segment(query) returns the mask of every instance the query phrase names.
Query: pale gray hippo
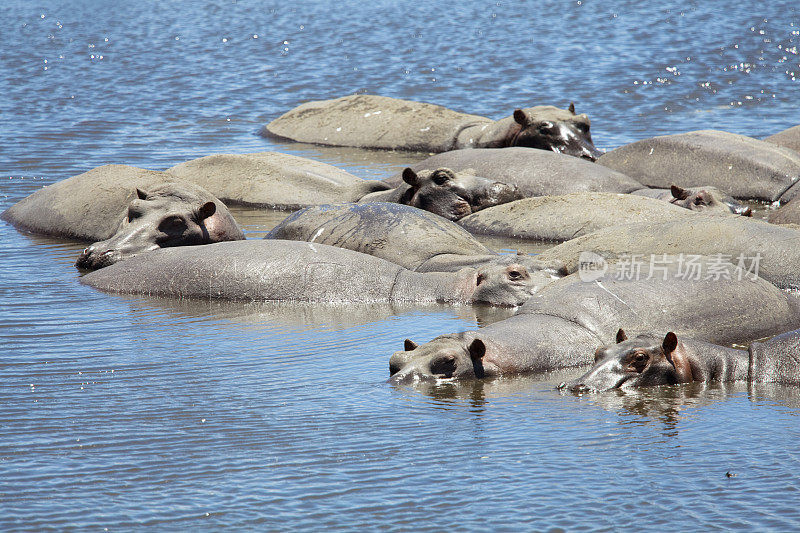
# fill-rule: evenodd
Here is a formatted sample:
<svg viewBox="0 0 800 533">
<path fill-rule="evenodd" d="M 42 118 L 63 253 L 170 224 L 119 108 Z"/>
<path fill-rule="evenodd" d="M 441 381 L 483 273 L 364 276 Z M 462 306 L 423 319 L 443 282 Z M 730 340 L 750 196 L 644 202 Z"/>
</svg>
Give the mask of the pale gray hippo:
<svg viewBox="0 0 800 533">
<path fill-rule="evenodd" d="M 673 184 L 669 189 L 643 189 L 631 192 L 631 194 L 647 197 L 669 202 L 677 206 L 707 214 L 752 216 L 752 207 L 737 201 L 732 197 L 724 193 L 715 187 L 690 187 L 684 188 Z"/>
<path fill-rule="evenodd" d="M 302 142 L 326 145 L 428 152 L 440 152 L 468 148 L 499 148 L 516 146 L 549 150 L 594 161 L 600 154 L 591 139 L 589 118 L 584 114 L 576 114 L 572 104 L 567 111 L 549 105 L 515 110 L 512 116 L 496 121 L 484 117 L 456 112 L 437 105 L 379 96 L 360 94 L 329 100 L 307 102 L 291 110 L 263 127 L 259 134 Z"/>
<path fill-rule="evenodd" d="M 167 172 L 181 179 L 198 184 L 229 204 L 294 210 L 310 205 L 339 202 L 354 202 L 370 192 L 386 190 L 391 188 L 378 180 L 364 180 L 333 166 L 310 159 L 274 152 L 243 154 L 216 154 L 188 161 L 169 168 Z"/>
<path fill-rule="evenodd" d="M 455 272 L 418 273 L 408 270 L 386 260 L 350 250 L 326 245 L 295 241 L 274 240 L 225 241 L 208 245 L 157 249 L 91 272 L 81 278 L 81 282 L 101 290 L 118 293 L 179 298 L 216 299 L 253 301 L 300 301 L 327 302 L 343 304 L 353 302 L 395 302 L 481 304 L 513 307 L 522 304 L 532 295 L 535 285 L 531 277 L 512 266 L 487 265 L 479 268 L 465 268 Z"/>
<path fill-rule="evenodd" d="M 586 191 L 628 193 L 644 188 L 642 184 L 632 178 L 621 173 L 585 160 L 547 151 L 512 147 L 513 148 L 490 149 L 458 150 L 437 154 L 411 166 L 415 172 L 446 167 L 458 172 L 468 172 L 482 177 L 516 186 L 523 197 L 531 197 L 549 195 L 558 195 Z M 384 181 L 393 187 L 402 183 L 402 175 L 399 173 Z"/>
<path fill-rule="evenodd" d="M 390 359 L 390 381 L 403 383 L 436 378 L 469 378 L 537 372 L 590 364 L 597 346 L 612 343 L 620 326 L 635 334 L 657 331 L 670 331 L 700 340 L 724 345 L 741 344 L 797 328 L 800 323 L 800 306 L 794 296 L 785 293 L 762 279 L 735 275 L 730 279 L 696 279 L 682 275 L 677 261 L 672 261 L 663 270 L 655 268 L 628 279 L 624 265 L 612 266 L 604 276 L 593 280 L 574 274 L 553 282 L 535 295 L 513 316 L 475 331 L 440 336 L 421 346 L 406 339 L 403 351 L 397 352 Z"/>
<path fill-rule="evenodd" d="M 800 125 L 798 125 L 785 130 L 765 138 L 764 141 L 768 142 L 787 148 L 791 149 L 797 152 L 800 152 Z"/>
<path fill-rule="evenodd" d="M 611 226 L 636 222 L 659 222 L 691 218 L 696 215 L 688 210 L 660 200 L 627 194 L 592 192 L 580 192 L 563 195 L 528 198 L 489 208 L 460 219 L 457 223 L 473 234 L 501 236 L 542 241 L 566 241 Z"/>
<path fill-rule="evenodd" d="M 563 274 L 563 267 L 557 264 L 543 263 L 534 257 L 526 255 L 500 255 L 492 251 L 455 223 L 426 211 L 400 204 L 376 202 L 375 203 L 337 204 L 309 207 L 292 214 L 267 234 L 265 238 L 306 241 L 345 248 L 385 259 L 410 270 L 421 272 L 452 272 L 468 266 L 496 265 L 515 268 L 517 276 L 531 276 L 536 287 L 543 286 Z"/>
<path fill-rule="evenodd" d="M 616 343 L 600 347 L 595 351 L 593 367 L 581 376 L 573 380 L 559 384 L 558 388 L 579 393 L 629 389 L 639 387 L 671 385 L 693 382 L 724 382 L 741 381 L 756 383 L 800 384 L 800 329 L 785 333 L 765 342 L 755 342 L 746 350 L 721 346 L 689 338 L 680 338 L 672 331 L 662 337 L 652 335 L 641 335 L 629 340 L 624 330 L 620 329 L 617 334 Z"/>
<path fill-rule="evenodd" d="M 541 260 L 562 262 L 570 273 L 578 270 L 582 253 L 587 252 L 598 254 L 607 260 L 623 259 L 630 261 L 647 262 L 661 254 L 682 255 L 690 268 L 690 261 L 701 255 L 714 256 L 721 260 L 732 261 L 756 272 L 759 276 L 783 289 L 800 289 L 800 231 L 789 227 L 785 227 L 746 217 L 725 217 L 697 214 L 683 220 L 628 224 L 611 227 L 565 242 L 547 250 L 538 256 Z"/>
<path fill-rule="evenodd" d="M 136 188 L 137 198 L 131 201 L 115 235 L 106 240 L 92 244 L 81 253 L 75 265 L 80 269 L 98 269 L 141 253 L 159 248 L 208 244 L 218 242 L 245 239 L 244 235 L 234 219 L 221 203 L 199 186 L 184 182 L 168 182 L 154 187 L 146 192 Z M 218 210 L 218 203 L 223 208 Z"/>
<path fill-rule="evenodd" d="M 391 190 L 372 193 L 361 198 L 358 202 L 395 202 L 419 208 L 436 214 L 449 220 L 456 220 L 485 208 L 502 204 L 519 199 L 523 197 L 515 186 L 473 175 L 469 172 L 455 172 L 447 168 L 441 168 L 430 171 L 424 170 L 418 173 L 407 167 L 402 174 L 404 183 Z"/>
<path fill-rule="evenodd" d="M 172 183 L 168 196 L 182 205 L 178 209 L 185 213 L 187 200 L 196 208 L 212 201 L 215 205 L 213 216 L 204 223 L 220 230 L 211 232 L 222 236 L 242 238 L 241 232 L 224 204 L 207 191 L 196 185 L 182 181 L 170 174 L 123 165 L 104 165 L 81 174 L 52 184 L 42 188 L 8 208 L 0 217 L 22 230 L 34 233 L 88 242 L 105 241 L 117 233 L 128 214 L 128 207 L 137 197 L 137 190 L 152 191 Z"/>
<path fill-rule="evenodd" d="M 655 137 L 635 142 L 608 152 L 598 159 L 598 163 L 632 177 L 648 187 L 667 188 L 674 184 L 681 187 L 712 186 L 736 198 L 774 202 L 780 200 L 789 201 L 797 192 L 793 186 L 800 178 L 800 153 L 773 144 L 737 134 L 713 130 L 703 130 L 673 135 Z"/>
</svg>

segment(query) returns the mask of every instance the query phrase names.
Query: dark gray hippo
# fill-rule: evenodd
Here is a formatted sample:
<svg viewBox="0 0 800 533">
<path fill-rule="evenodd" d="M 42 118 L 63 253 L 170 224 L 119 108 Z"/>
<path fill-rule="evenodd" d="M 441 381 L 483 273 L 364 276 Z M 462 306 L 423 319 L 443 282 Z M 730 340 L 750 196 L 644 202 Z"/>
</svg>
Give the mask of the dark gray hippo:
<svg viewBox="0 0 800 533">
<path fill-rule="evenodd" d="M 197 208 L 207 202 L 214 202 L 215 210 L 212 219 L 205 222 L 217 228 L 224 228 L 220 233 L 226 236 L 242 238 L 241 232 L 224 204 L 208 192 L 196 185 L 179 180 L 170 174 L 123 165 L 105 165 L 42 188 L 8 208 L 0 217 L 24 231 L 81 241 L 94 242 L 109 239 L 116 234 L 128 213 L 128 207 L 137 197 L 137 190 L 151 191 L 168 184 L 173 184 L 168 195 L 181 202 L 190 201 Z"/>
<path fill-rule="evenodd" d="M 729 279 L 698 279 L 682 275 L 675 257 L 669 262 L 628 278 L 625 264 L 614 265 L 603 277 L 589 278 L 574 274 L 555 281 L 537 293 L 513 316 L 475 331 L 439 336 L 421 347 L 407 339 L 403 351 L 397 352 L 390 359 L 391 381 L 398 382 L 442 378 L 467 378 L 536 372 L 590 364 L 597 346 L 612 343 L 620 326 L 636 334 L 661 330 L 723 345 L 744 343 L 797 328 L 800 323 L 797 300 L 762 279 L 737 275 L 739 271 L 731 264 L 726 265 L 734 275 Z"/>
<path fill-rule="evenodd" d="M 800 384 L 800 329 L 785 333 L 765 342 L 755 342 L 746 350 L 725 347 L 689 338 L 680 338 L 673 332 L 669 332 L 663 337 L 642 335 L 630 340 L 621 328 L 617 334 L 616 343 L 600 347 L 596 350 L 592 368 L 581 376 L 573 380 L 559 384 L 558 388 L 580 393 L 651 386 L 672 385 L 697 381 L 704 382 L 722 382 L 743 381 L 754 383 Z"/>
<path fill-rule="evenodd" d="M 364 180 L 333 166 L 310 159 L 274 152 L 262 152 L 246 154 L 217 154 L 188 161 L 169 168 L 167 172 L 181 179 L 198 184 L 230 205 L 238 205 L 296 210 L 309 205 L 339 202 L 354 202 L 370 192 L 385 190 L 391 188 L 378 180 Z"/>
<path fill-rule="evenodd" d="M 489 208 L 460 219 L 458 223 L 472 234 L 491 235 L 542 241 L 566 241 L 611 226 L 636 222 L 660 222 L 685 219 L 696 216 L 692 212 L 660 200 L 627 194 L 592 192 L 580 192 L 564 195 L 529 198 Z"/>
<path fill-rule="evenodd" d="M 797 152 L 800 152 L 800 125 L 798 125 L 785 130 L 765 138 L 764 141 L 768 142 L 787 148 L 791 149 Z"/>
<path fill-rule="evenodd" d="M 207 245 L 157 249 L 125 260 L 82 276 L 81 282 L 104 291 L 165 297 L 254 301 L 306 301 L 344 304 L 353 302 L 478 303 L 501 306 L 517 306 L 528 300 L 535 287 L 531 277 L 512 267 L 489 265 L 478 268 L 465 268 L 455 272 L 420 273 L 411 271 L 383 259 L 341 248 L 306 242 L 277 240 L 224 241 Z"/>
<path fill-rule="evenodd" d="M 794 199 L 770 212 L 768 216 L 769 223 L 785 225 L 789 224 L 800 225 L 800 199 Z"/>
<path fill-rule="evenodd" d="M 180 246 L 190 246 L 245 239 L 244 235 L 234 219 L 221 203 L 199 186 L 189 183 L 169 182 L 152 187 L 148 192 L 136 189 L 137 198 L 131 201 L 116 233 L 111 238 L 92 244 L 81 253 L 76 263 L 77 268 L 91 270 L 106 267 L 119 261 L 153 249 Z M 217 203 L 224 207 L 218 210 Z"/>
<path fill-rule="evenodd" d="M 543 263 L 528 255 L 498 255 L 478 241 L 468 232 L 456 224 L 426 211 L 400 204 L 376 202 L 375 203 L 337 204 L 309 207 L 292 214 L 267 234 L 265 238 L 305 241 L 341 247 L 379 257 L 411 270 L 421 272 L 452 272 L 468 266 L 497 265 L 516 269 L 517 275 L 534 277 L 535 287 L 543 286 L 564 273 L 561 265 Z"/>
<path fill-rule="evenodd" d="M 416 172 L 446 167 L 458 172 L 468 172 L 482 177 L 516 186 L 523 197 L 531 197 L 549 195 L 559 195 L 585 191 L 628 193 L 645 187 L 634 179 L 623 174 L 585 160 L 547 151 L 512 147 L 513 148 L 491 149 L 457 150 L 434 155 L 410 167 Z M 384 181 L 393 187 L 402 183 L 402 177 L 399 173 Z"/>
<path fill-rule="evenodd" d="M 467 172 L 455 172 L 447 168 L 441 168 L 430 171 L 424 170 L 418 173 L 407 167 L 402 173 L 403 183 L 392 190 L 372 193 L 360 199 L 359 202 L 395 202 L 419 208 L 436 214 L 449 220 L 456 220 L 482 209 L 524 198 L 515 186 L 477 176 Z"/>
<path fill-rule="evenodd" d="M 683 208 L 708 214 L 716 214 L 723 215 L 732 214 L 744 216 L 752 216 L 752 210 L 750 206 L 737 201 L 729 195 L 724 193 L 715 187 L 690 187 L 684 188 L 673 184 L 669 189 L 645 189 L 634 191 L 631 194 L 647 197 L 669 202 Z"/>
<path fill-rule="evenodd" d="M 703 130 L 673 135 L 655 137 L 635 142 L 608 152 L 598 159 L 598 163 L 632 177 L 648 187 L 667 188 L 674 184 L 681 187 L 712 186 L 736 198 L 774 202 L 779 200 L 788 201 L 798 192 L 793 186 L 800 178 L 800 153 L 773 144 L 737 134 L 713 130 Z"/>
<path fill-rule="evenodd" d="M 623 259 L 647 262 L 661 254 L 682 255 L 689 267 L 692 260 L 702 255 L 714 256 L 721 260 L 741 263 L 746 269 L 755 271 L 759 276 L 783 289 L 800 289 L 800 231 L 751 218 L 728 216 L 723 217 L 697 214 L 689 218 L 662 222 L 627 224 L 605 228 L 584 236 L 565 242 L 545 251 L 538 256 L 542 260 L 563 263 L 569 272 L 578 271 L 581 254 L 587 252 L 598 254 L 607 260 Z"/>
<path fill-rule="evenodd" d="M 326 145 L 428 152 L 440 152 L 468 148 L 499 148 L 516 146 L 548 150 L 595 161 L 600 154 L 591 139 L 589 118 L 584 114 L 577 115 L 572 104 L 567 111 L 549 105 L 515 110 L 512 116 L 496 121 L 484 117 L 456 112 L 437 105 L 379 96 L 360 94 L 329 100 L 307 102 L 291 110 L 263 127 L 259 134 L 302 142 Z"/>
</svg>

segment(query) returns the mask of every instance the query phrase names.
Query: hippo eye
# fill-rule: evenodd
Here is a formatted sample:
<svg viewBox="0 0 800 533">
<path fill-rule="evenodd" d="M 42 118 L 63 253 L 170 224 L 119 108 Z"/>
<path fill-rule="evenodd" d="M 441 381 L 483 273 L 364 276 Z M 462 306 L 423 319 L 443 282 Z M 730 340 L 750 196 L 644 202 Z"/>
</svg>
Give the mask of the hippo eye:
<svg viewBox="0 0 800 533">
<path fill-rule="evenodd" d="M 695 206 L 696 205 L 701 206 L 709 205 L 709 204 L 705 199 L 705 198 L 701 196 L 697 196 L 694 201 Z"/>
<path fill-rule="evenodd" d="M 449 177 L 445 174 L 442 173 L 438 173 L 433 175 L 432 179 L 436 185 L 443 185 L 449 181 Z"/>
<path fill-rule="evenodd" d="M 142 216 L 142 211 L 139 207 L 134 205 L 130 205 L 128 209 L 128 213 L 127 216 L 129 221 L 131 221 Z"/>
<path fill-rule="evenodd" d="M 538 128 L 539 132 L 544 133 L 550 133 L 554 130 L 555 126 L 552 122 L 547 121 L 540 124 L 539 124 Z"/>
<path fill-rule="evenodd" d="M 171 216 L 164 219 L 159 225 L 159 230 L 166 232 L 175 231 L 183 229 L 187 226 L 183 218 L 179 216 Z"/>
<path fill-rule="evenodd" d="M 590 128 L 589 124 L 588 123 L 580 122 L 576 122 L 575 125 L 576 129 L 584 133 L 588 133 Z"/>
</svg>

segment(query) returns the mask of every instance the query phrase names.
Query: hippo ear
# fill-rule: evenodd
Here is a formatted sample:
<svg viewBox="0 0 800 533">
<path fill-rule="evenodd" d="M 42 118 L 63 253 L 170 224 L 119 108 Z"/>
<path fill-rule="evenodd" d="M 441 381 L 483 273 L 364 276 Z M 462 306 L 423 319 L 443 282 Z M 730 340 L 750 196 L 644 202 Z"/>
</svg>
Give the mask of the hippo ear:
<svg viewBox="0 0 800 533">
<path fill-rule="evenodd" d="M 529 123 L 528 118 L 524 111 L 520 109 L 515 109 L 513 113 L 513 117 L 516 123 L 525 126 Z"/>
<path fill-rule="evenodd" d="M 683 200 L 687 198 L 689 193 L 684 189 L 676 185 L 671 185 L 670 189 L 672 196 L 676 199 Z"/>
<path fill-rule="evenodd" d="M 618 344 L 627 340 L 627 336 L 624 330 L 620 328 L 617 333 L 616 336 L 616 343 Z"/>
<path fill-rule="evenodd" d="M 419 187 L 420 183 L 418 175 L 412 169 L 407 167 L 403 171 L 402 175 L 403 181 L 412 187 Z"/>
<path fill-rule="evenodd" d="M 214 201 L 209 201 L 204 204 L 199 208 L 198 213 L 200 220 L 204 220 L 212 216 L 216 211 L 216 205 Z"/>
<path fill-rule="evenodd" d="M 146 200 L 147 198 L 147 193 L 138 188 L 136 188 L 136 194 L 138 198 L 142 200 Z"/>
<path fill-rule="evenodd" d="M 418 344 L 413 341 L 409 339 L 405 339 L 404 344 L 404 351 L 411 351 L 417 348 Z"/>
<path fill-rule="evenodd" d="M 662 343 L 662 349 L 667 360 L 674 368 L 678 377 L 679 383 L 685 383 L 693 381 L 693 376 L 690 363 L 684 351 L 677 349 L 678 341 L 675 332 L 668 332 L 665 337 Z"/>
<path fill-rule="evenodd" d="M 445 168 L 440 168 L 433 172 L 432 179 L 436 185 L 440 185 L 440 186 L 455 178 L 455 173 L 449 169 Z"/>
<path fill-rule="evenodd" d="M 568 108 L 569 112 L 573 114 L 573 115 L 576 114 L 574 102 L 571 102 Z"/>
</svg>

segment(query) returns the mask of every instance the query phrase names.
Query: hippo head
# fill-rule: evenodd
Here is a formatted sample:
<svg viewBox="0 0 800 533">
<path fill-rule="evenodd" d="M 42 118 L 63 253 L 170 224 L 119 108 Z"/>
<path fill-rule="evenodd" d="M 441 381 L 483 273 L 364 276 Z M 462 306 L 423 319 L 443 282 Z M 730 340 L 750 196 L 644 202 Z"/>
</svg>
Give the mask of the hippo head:
<svg viewBox="0 0 800 533">
<path fill-rule="evenodd" d="M 128 257 L 157 248 L 205 244 L 227 240 L 239 240 L 245 237 L 223 204 L 218 204 L 203 190 L 201 195 L 189 184 L 166 183 L 146 192 L 136 189 L 136 198 L 131 201 L 116 233 L 109 239 L 95 243 L 83 250 L 76 263 L 78 269 L 93 270 L 108 266 Z"/>
<path fill-rule="evenodd" d="M 540 289 L 553 281 L 553 276 L 545 271 L 537 271 L 531 272 L 519 262 L 511 262 L 507 264 L 499 263 L 488 263 L 476 269 L 469 268 L 464 270 L 469 272 L 470 283 L 474 283 L 474 290 L 470 299 L 471 303 L 480 304 L 487 304 L 502 307 L 513 307 L 522 305 L 534 294 Z"/>
<path fill-rule="evenodd" d="M 395 352 L 390 359 L 390 381 L 394 383 L 410 383 L 416 381 L 428 381 L 440 379 L 461 379 L 482 378 L 487 375 L 487 370 L 483 364 L 483 359 L 486 352 L 486 347 L 483 341 L 477 338 L 471 339 L 465 338 L 465 334 L 440 336 L 421 346 L 406 338 L 404 344 L 404 350 Z"/>
<path fill-rule="evenodd" d="M 569 109 L 565 110 L 550 106 L 539 106 L 531 108 L 514 110 L 513 117 L 519 128 L 509 145 L 542 149 L 595 161 L 602 153 L 594 146 L 590 132 L 590 120 L 586 114 L 576 114 L 574 104 L 570 104 Z"/>
<path fill-rule="evenodd" d="M 605 391 L 615 389 L 624 389 L 648 386 L 671 385 L 693 381 L 693 374 L 686 347 L 679 342 L 675 333 L 670 332 L 661 340 L 651 337 L 641 336 L 629 341 L 621 328 L 617 333 L 617 344 L 599 347 L 595 354 L 595 361 L 591 369 L 581 377 L 569 382 L 562 382 L 557 388 L 579 393 Z"/>
<path fill-rule="evenodd" d="M 417 173 L 407 167 L 402 174 L 403 179 L 410 187 L 403 196 L 401 203 L 432 212 L 453 221 L 485 208 L 517 200 L 523 197 L 515 186 L 464 173 L 458 173 L 446 168 L 440 168 L 432 171 L 424 170 Z"/>
<path fill-rule="evenodd" d="M 713 187 L 702 187 L 682 188 L 673 184 L 670 189 L 673 198 L 669 202 L 681 207 L 710 214 L 733 214 L 745 216 L 752 216 L 752 211 L 750 207 L 735 200 L 730 196 L 723 193 L 718 189 Z"/>
</svg>

